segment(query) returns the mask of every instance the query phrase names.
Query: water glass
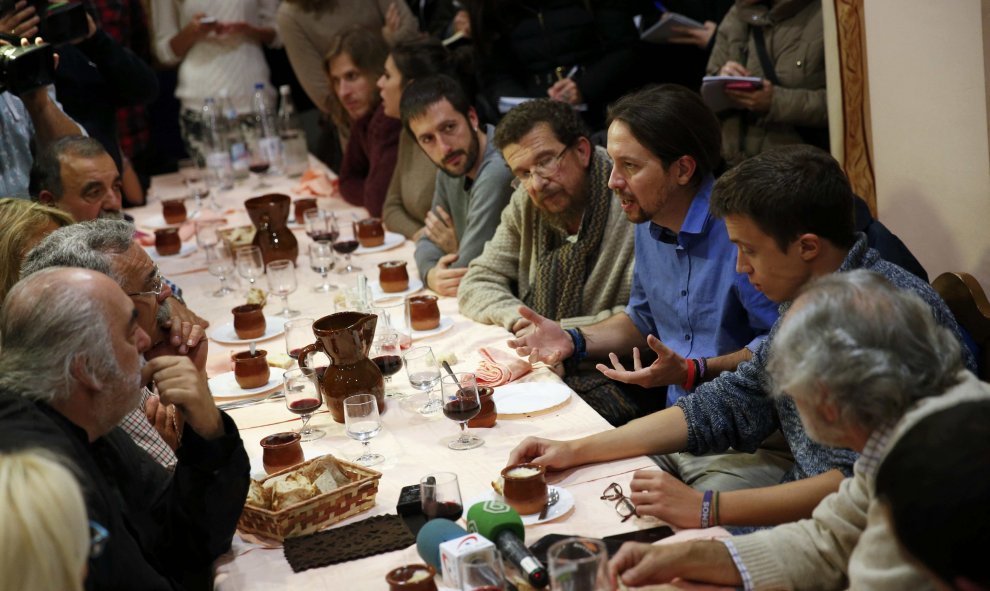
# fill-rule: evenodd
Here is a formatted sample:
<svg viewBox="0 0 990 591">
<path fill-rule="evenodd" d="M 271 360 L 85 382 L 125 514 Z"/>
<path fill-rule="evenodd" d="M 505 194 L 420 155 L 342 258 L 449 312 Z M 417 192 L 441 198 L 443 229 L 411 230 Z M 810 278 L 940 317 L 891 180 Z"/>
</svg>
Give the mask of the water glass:
<svg viewBox="0 0 990 591">
<path fill-rule="evenodd" d="M 324 293 L 338 289 L 337 287 L 330 284 L 327 277 L 329 271 L 333 269 L 335 265 L 335 257 L 332 245 L 329 241 L 323 240 L 319 240 L 309 245 L 310 268 L 315 272 L 320 274 L 321 278 L 321 284 L 313 288 L 313 291 Z"/>
<path fill-rule="evenodd" d="M 297 282 L 295 272 L 295 264 L 290 260 L 277 260 L 270 262 L 267 266 L 267 277 L 269 286 L 272 293 L 282 298 L 283 304 L 283 309 L 276 315 L 287 317 L 292 317 L 300 315 L 299 311 L 290 309 L 287 297 L 297 289 Z"/>
<path fill-rule="evenodd" d="M 440 368 L 432 350 L 429 346 L 413 347 L 403 355 L 403 360 L 410 383 L 416 389 L 427 393 L 428 402 L 418 410 L 422 414 L 427 415 L 434 414 L 441 411 L 443 407 L 441 400 L 432 396 L 432 391 L 440 380 Z"/>
<path fill-rule="evenodd" d="M 206 254 L 207 264 L 209 273 L 217 277 L 220 281 L 220 288 L 212 294 L 215 297 L 221 297 L 234 291 L 226 285 L 226 278 L 234 269 L 234 263 L 229 244 L 221 239 L 211 245 L 203 247 Z"/>
<path fill-rule="evenodd" d="M 361 442 L 363 446 L 363 453 L 352 461 L 365 466 L 370 466 L 378 464 L 384 461 L 384 455 L 370 452 L 370 440 L 380 432 L 382 426 L 376 396 L 369 394 L 357 394 L 344 399 L 343 404 L 346 431 L 348 436 Z"/>
<path fill-rule="evenodd" d="M 461 591 L 506 591 L 506 581 L 500 553 L 496 550 L 489 552 L 477 552 L 462 559 L 459 564 L 460 586 Z"/>
<path fill-rule="evenodd" d="M 244 246 L 236 249 L 235 254 L 235 261 L 237 270 L 240 276 L 248 280 L 249 284 L 249 290 L 256 287 L 256 281 L 264 273 L 265 269 L 263 258 L 259 247 L 255 246 Z"/>
<path fill-rule="evenodd" d="M 573 537 L 555 543 L 548 550 L 548 566 L 551 591 L 605 591 L 610 589 L 607 567 L 608 556 L 604 542 L 594 539 Z"/>
<path fill-rule="evenodd" d="M 315 319 L 306 317 L 291 319 L 285 323 L 285 331 L 284 335 L 287 355 L 298 362 L 299 351 L 306 346 L 313 343 L 313 338 L 312 325 Z"/>
</svg>

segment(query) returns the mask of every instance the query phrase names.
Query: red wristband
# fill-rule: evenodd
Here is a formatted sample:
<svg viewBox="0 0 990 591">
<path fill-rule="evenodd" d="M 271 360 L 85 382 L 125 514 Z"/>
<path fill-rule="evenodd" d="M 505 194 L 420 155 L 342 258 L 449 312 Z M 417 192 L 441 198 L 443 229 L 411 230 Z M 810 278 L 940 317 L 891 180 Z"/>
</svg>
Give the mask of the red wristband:
<svg viewBox="0 0 990 591">
<path fill-rule="evenodd" d="M 692 359 L 685 359 L 686 369 L 687 373 L 687 377 L 686 381 L 683 385 L 683 388 L 687 391 L 691 391 L 695 385 L 696 373 L 696 366 Z"/>
</svg>

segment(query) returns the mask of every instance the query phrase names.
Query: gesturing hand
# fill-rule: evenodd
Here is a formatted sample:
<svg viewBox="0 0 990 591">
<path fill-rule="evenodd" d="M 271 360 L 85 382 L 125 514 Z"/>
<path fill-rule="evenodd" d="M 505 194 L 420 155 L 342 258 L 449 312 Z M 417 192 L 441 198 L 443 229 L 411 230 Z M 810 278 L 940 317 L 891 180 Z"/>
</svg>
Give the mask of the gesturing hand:
<svg viewBox="0 0 990 591">
<path fill-rule="evenodd" d="M 519 312 L 523 319 L 528 321 L 534 325 L 520 336 L 507 342 L 509 347 L 516 350 L 517 354 L 522 357 L 528 357 L 531 363 L 540 361 L 552 366 L 571 356 L 574 351 L 574 345 L 569 335 L 555 322 L 538 314 L 526 306 L 519 306 Z"/>
<path fill-rule="evenodd" d="M 600 363 L 595 366 L 602 374 L 611 379 L 648 388 L 685 383 L 688 377 L 684 358 L 671 350 L 653 335 L 648 335 L 647 342 L 650 347 L 657 355 L 657 359 L 647 367 L 642 366 L 640 352 L 638 347 L 633 347 L 633 366 L 630 371 L 625 368 L 615 353 L 610 353 L 609 357 L 613 368 Z"/>
<path fill-rule="evenodd" d="M 635 506 L 638 514 L 653 516 L 679 528 L 696 528 L 700 525 L 703 494 L 680 481 L 677 477 L 659 470 L 639 470 L 634 473 L 630 486 L 630 499 Z"/>
</svg>

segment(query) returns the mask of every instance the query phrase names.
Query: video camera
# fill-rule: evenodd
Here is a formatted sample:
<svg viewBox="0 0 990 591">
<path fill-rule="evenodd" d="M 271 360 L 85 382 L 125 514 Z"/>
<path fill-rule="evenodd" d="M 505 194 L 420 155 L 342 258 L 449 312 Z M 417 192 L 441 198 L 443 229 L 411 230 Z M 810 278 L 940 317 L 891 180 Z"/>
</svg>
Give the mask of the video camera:
<svg viewBox="0 0 990 591">
<path fill-rule="evenodd" d="M 0 32 L 0 38 L 9 43 L 0 45 L 0 92 L 9 91 L 15 94 L 20 94 L 53 83 L 55 67 L 54 46 L 62 43 L 74 41 L 84 38 L 88 32 L 88 24 L 84 6 L 77 2 L 65 2 L 51 3 L 46 0 L 28 0 L 39 16 L 39 35 L 45 42 L 37 45 L 32 42 L 29 46 L 21 47 L 19 38 Z M 0 0 L 0 15 L 5 15 L 15 10 L 16 0 Z"/>
</svg>

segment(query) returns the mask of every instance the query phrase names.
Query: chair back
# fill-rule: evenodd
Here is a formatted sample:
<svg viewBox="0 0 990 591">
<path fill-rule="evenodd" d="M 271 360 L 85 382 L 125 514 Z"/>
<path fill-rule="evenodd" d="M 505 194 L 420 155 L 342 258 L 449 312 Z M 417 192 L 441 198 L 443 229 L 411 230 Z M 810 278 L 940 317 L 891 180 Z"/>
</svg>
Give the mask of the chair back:
<svg viewBox="0 0 990 591">
<path fill-rule="evenodd" d="M 987 382 L 990 375 L 990 302 L 978 281 L 970 274 L 963 272 L 944 272 L 932 282 L 932 286 L 944 300 L 958 322 L 966 331 L 977 346 L 978 377 Z"/>
</svg>

